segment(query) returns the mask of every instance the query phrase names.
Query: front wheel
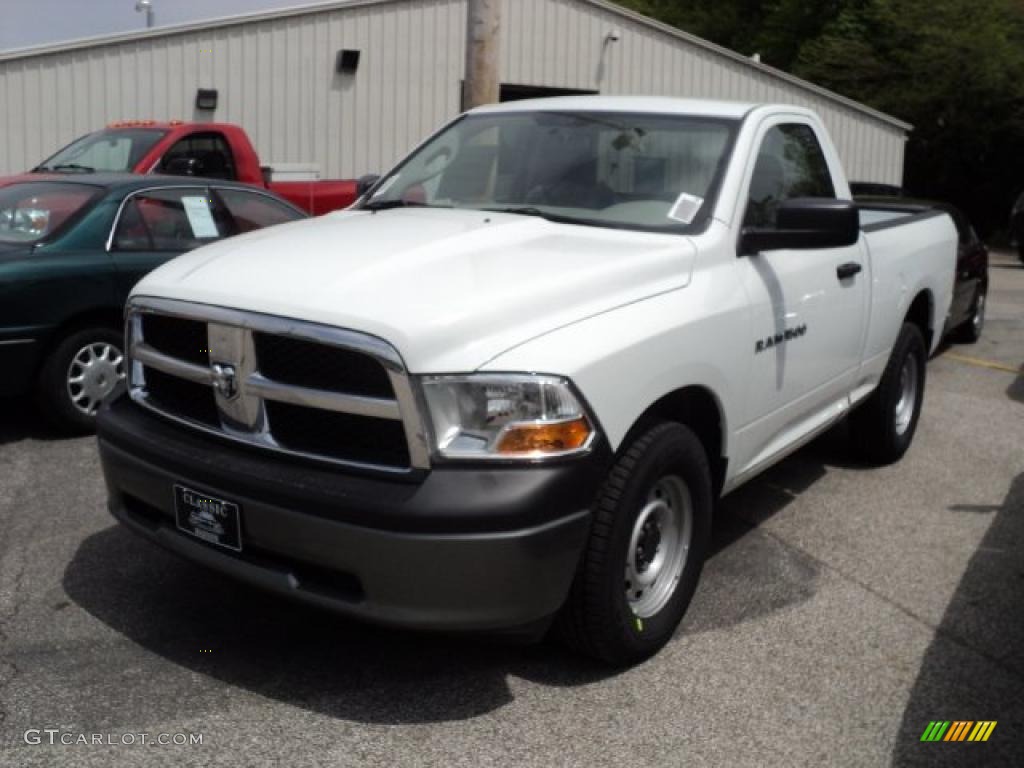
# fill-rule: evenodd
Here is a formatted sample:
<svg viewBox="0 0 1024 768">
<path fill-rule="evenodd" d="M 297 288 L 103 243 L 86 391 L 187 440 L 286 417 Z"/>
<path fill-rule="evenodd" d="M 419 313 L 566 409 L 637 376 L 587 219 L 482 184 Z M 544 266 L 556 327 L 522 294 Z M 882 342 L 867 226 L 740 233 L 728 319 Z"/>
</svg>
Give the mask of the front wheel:
<svg viewBox="0 0 1024 768">
<path fill-rule="evenodd" d="M 861 454 L 872 463 L 887 464 L 899 460 L 909 447 L 916 429 L 923 400 L 926 375 L 927 348 L 920 329 L 914 324 L 904 322 L 878 387 L 850 416 L 851 434 Z"/>
<path fill-rule="evenodd" d="M 656 425 L 633 442 L 614 465 L 596 501 L 590 536 L 568 600 L 558 621 L 564 637 L 577 650 L 613 665 L 636 663 L 654 654 L 671 639 L 693 596 L 705 558 L 710 532 L 712 507 L 711 472 L 702 444 L 690 429 L 674 422 Z"/>
<path fill-rule="evenodd" d="M 110 328 L 96 327 L 77 331 L 63 338 L 48 356 L 40 371 L 37 392 L 38 406 L 45 416 L 62 430 L 73 433 L 89 433 L 94 427 L 96 413 L 102 403 L 117 393 L 123 385 L 125 377 L 121 334 Z"/>
</svg>

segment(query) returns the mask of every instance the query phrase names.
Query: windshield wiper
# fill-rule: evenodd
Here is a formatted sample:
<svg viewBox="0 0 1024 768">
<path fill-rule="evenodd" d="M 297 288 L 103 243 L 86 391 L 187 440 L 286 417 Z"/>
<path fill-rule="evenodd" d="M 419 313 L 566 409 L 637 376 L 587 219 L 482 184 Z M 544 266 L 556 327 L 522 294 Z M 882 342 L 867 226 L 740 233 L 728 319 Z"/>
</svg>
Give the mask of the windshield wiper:
<svg viewBox="0 0 1024 768">
<path fill-rule="evenodd" d="M 49 168 L 43 167 L 39 168 L 42 170 L 65 171 L 76 171 L 86 173 L 95 173 L 95 168 L 74 163 L 64 163 L 62 164 L 57 164 Z"/>
<path fill-rule="evenodd" d="M 509 207 L 491 207 L 479 209 L 485 211 L 533 216 L 543 218 L 549 221 L 561 223 L 583 223 L 583 220 L 573 217 L 551 213 L 532 206 L 511 206 Z"/>
<path fill-rule="evenodd" d="M 453 206 L 447 205 L 435 205 L 424 203 L 399 199 L 392 199 L 390 200 L 384 200 L 373 202 L 369 202 L 361 206 L 361 210 L 378 211 L 406 207 L 441 208 L 450 208 Z"/>
</svg>

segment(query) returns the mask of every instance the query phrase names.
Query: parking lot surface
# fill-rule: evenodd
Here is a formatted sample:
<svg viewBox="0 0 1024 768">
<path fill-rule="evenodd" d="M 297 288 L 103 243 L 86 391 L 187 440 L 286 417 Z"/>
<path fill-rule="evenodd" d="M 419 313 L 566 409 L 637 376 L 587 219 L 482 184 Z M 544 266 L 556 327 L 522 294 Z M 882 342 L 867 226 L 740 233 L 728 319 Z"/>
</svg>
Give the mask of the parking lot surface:
<svg viewBox="0 0 1024 768">
<path fill-rule="evenodd" d="M 58 439 L 22 401 L 0 401 L 0 766 L 214 765 L 463 766 L 1024 765 L 1024 374 L 1024 268 L 1008 254 L 994 254 L 986 334 L 976 346 L 947 346 L 929 366 L 925 404 L 915 443 L 901 463 L 878 470 L 852 460 L 840 427 L 725 499 L 716 522 L 714 549 L 692 607 L 674 641 L 657 658 L 628 671 L 613 671 L 580 659 L 552 644 L 523 648 L 480 638 L 423 636 L 363 626 L 263 595 L 169 555 L 118 527 L 109 515 L 93 438 Z M 934 720 L 997 721 L 987 743 L 921 743 L 922 732 Z M 201 734 L 202 745 L 143 746 L 138 735 Z M 104 744 L 59 744 L 84 735 Z"/>
</svg>

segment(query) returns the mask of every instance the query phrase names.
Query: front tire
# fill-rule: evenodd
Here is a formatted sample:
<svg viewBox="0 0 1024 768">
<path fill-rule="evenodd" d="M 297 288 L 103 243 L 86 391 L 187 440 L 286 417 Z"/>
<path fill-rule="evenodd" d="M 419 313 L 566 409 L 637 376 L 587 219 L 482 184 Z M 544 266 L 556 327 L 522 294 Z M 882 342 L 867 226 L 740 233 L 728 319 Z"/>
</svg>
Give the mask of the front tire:
<svg viewBox="0 0 1024 768">
<path fill-rule="evenodd" d="M 916 325 L 904 322 L 878 387 L 850 416 L 851 433 L 858 450 L 867 460 L 877 464 L 893 463 L 902 457 L 912 441 L 919 417 L 925 389 L 927 350 L 923 335 Z"/>
<path fill-rule="evenodd" d="M 699 438 L 687 427 L 674 422 L 656 425 L 634 441 L 614 464 L 596 500 L 590 536 L 567 602 L 558 620 L 563 636 L 576 650 L 613 665 L 626 665 L 638 662 L 658 652 L 672 637 L 694 594 L 709 544 L 712 509 L 712 484 L 708 459 Z"/>
<path fill-rule="evenodd" d="M 112 328 L 94 327 L 73 332 L 61 340 L 46 359 L 40 371 L 37 392 L 37 403 L 44 416 L 62 431 L 75 434 L 87 434 L 94 429 L 96 412 L 104 401 L 117 394 L 124 383 L 123 336 Z"/>
</svg>

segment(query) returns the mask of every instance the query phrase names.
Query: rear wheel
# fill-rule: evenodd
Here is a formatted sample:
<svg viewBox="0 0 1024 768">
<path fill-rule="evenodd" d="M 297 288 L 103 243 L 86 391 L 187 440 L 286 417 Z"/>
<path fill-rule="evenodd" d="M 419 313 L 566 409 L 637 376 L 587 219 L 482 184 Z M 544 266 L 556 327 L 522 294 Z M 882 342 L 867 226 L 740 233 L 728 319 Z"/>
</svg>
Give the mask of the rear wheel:
<svg viewBox="0 0 1024 768">
<path fill-rule="evenodd" d="M 880 464 L 887 464 L 899 460 L 909 447 L 916 429 L 924 394 L 927 351 L 923 335 L 916 325 L 904 323 L 878 387 L 867 400 L 850 415 L 851 433 L 861 454 L 870 461 Z"/>
<path fill-rule="evenodd" d="M 96 413 L 102 403 L 117 393 L 123 385 L 125 377 L 121 334 L 111 328 L 95 327 L 73 332 L 58 343 L 44 363 L 39 375 L 37 394 L 37 402 L 44 415 L 62 430 L 75 433 L 89 433 L 94 427 Z"/>
<path fill-rule="evenodd" d="M 957 340 L 966 343 L 976 343 L 980 338 L 984 327 L 987 295 L 987 290 L 983 287 L 979 287 L 973 301 L 970 318 L 957 330 Z"/>
<path fill-rule="evenodd" d="M 674 422 L 657 425 L 636 439 L 614 465 L 595 505 L 591 533 L 568 600 L 558 621 L 564 637 L 577 650 L 609 663 L 620 665 L 635 663 L 655 653 L 669 641 L 682 618 L 695 591 L 708 546 L 712 506 L 711 473 L 702 444 L 690 429 Z"/>
</svg>

